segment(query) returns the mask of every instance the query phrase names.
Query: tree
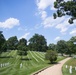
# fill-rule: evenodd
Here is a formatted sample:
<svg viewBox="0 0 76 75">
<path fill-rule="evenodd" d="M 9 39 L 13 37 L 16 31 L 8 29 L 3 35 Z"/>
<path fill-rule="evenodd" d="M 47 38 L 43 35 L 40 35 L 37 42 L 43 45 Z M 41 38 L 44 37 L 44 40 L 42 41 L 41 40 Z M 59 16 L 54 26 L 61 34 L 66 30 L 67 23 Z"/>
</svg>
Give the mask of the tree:
<svg viewBox="0 0 76 75">
<path fill-rule="evenodd" d="M 54 3 L 54 8 L 58 9 L 57 10 L 56 13 L 53 14 L 55 20 L 57 17 L 61 17 L 66 15 L 71 16 L 71 17 L 68 22 L 71 24 L 74 22 L 72 21 L 76 19 L 76 0 L 69 0 L 71 1 L 68 0 L 67 2 L 64 0 L 56 0 Z"/>
<path fill-rule="evenodd" d="M 49 59 L 52 64 L 57 60 L 57 52 L 56 51 L 48 50 L 47 51 L 45 57 L 48 61 Z"/>
<path fill-rule="evenodd" d="M 2 31 L 0 31 L 0 53 L 4 52 L 3 51 L 3 47 L 2 47 L 4 44 L 6 40 L 5 39 L 4 34 L 3 36 Z"/>
<path fill-rule="evenodd" d="M 67 46 L 66 41 L 62 40 L 61 40 L 57 42 L 57 51 L 62 54 L 63 57 L 63 53 L 65 53 L 67 49 Z"/>
<path fill-rule="evenodd" d="M 14 36 L 10 37 L 7 41 L 7 48 L 11 50 L 13 50 L 17 49 L 18 40 L 16 36 Z"/>
<path fill-rule="evenodd" d="M 18 48 L 18 55 L 22 56 L 27 55 L 28 48 L 27 47 L 27 40 L 24 38 L 23 38 L 19 40 L 17 48 Z"/>
<path fill-rule="evenodd" d="M 2 52 L 6 52 L 7 50 L 7 43 L 6 40 L 2 46 Z"/>
<path fill-rule="evenodd" d="M 76 42 L 76 36 L 74 36 L 70 38 L 70 41 L 74 42 L 72 43 Z"/>
<path fill-rule="evenodd" d="M 67 44 L 68 50 L 65 52 L 70 55 L 69 56 L 73 55 L 71 54 L 76 54 L 76 45 L 73 43 L 76 42 L 76 36 L 74 36 L 70 38 L 71 39 L 67 41 Z"/>
<path fill-rule="evenodd" d="M 48 50 L 56 50 L 56 45 L 52 43 L 50 45 L 49 43 Z"/>
<path fill-rule="evenodd" d="M 74 50 L 74 45 L 72 41 L 67 41 L 67 45 L 68 49 L 66 52 L 67 55 L 68 53 L 70 57 L 74 52 L 73 48 Z"/>
<path fill-rule="evenodd" d="M 21 45 L 26 46 L 27 44 L 27 40 L 24 38 L 23 38 L 19 40 L 18 45 L 20 44 Z"/>
<path fill-rule="evenodd" d="M 20 46 L 22 45 L 18 46 L 19 49 L 17 53 L 19 53 L 17 54 L 21 56 L 22 59 L 22 55 L 23 56 L 27 55 L 27 52 L 28 50 L 26 46 Z"/>
<path fill-rule="evenodd" d="M 29 40 L 29 48 L 30 50 L 39 51 L 46 51 L 47 47 L 47 43 L 45 37 L 41 35 L 37 34 L 36 34 L 31 38 Z"/>
</svg>

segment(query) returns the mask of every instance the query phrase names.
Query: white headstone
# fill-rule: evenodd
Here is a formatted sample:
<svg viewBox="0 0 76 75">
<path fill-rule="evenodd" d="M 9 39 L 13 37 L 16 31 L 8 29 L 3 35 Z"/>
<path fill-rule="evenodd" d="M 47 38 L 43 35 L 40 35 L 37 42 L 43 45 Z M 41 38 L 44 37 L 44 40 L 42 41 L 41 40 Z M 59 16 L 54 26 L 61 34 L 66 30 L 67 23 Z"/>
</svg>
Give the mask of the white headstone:
<svg viewBox="0 0 76 75">
<path fill-rule="evenodd" d="M 8 66 L 8 63 L 7 64 Z"/>
<path fill-rule="evenodd" d="M 2 63 L 1 66 L 2 68 Z"/>
<path fill-rule="evenodd" d="M 5 65 L 6 67 L 6 62 Z"/>
<path fill-rule="evenodd" d="M 20 68 L 22 68 L 22 62 L 20 65 Z"/>
<path fill-rule="evenodd" d="M 3 66 L 4 68 L 4 64 L 3 62 Z"/>
<path fill-rule="evenodd" d="M 9 66 L 9 61 L 8 64 Z"/>
<path fill-rule="evenodd" d="M 70 66 L 70 69 L 72 69 L 72 66 Z"/>
<path fill-rule="evenodd" d="M 72 74 L 72 69 L 69 69 L 70 74 Z"/>
<path fill-rule="evenodd" d="M 75 69 L 76 71 L 76 66 Z"/>
<path fill-rule="evenodd" d="M 66 68 L 68 68 L 68 66 L 66 64 Z"/>
<path fill-rule="evenodd" d="M 1 68 L 1 63 L 0 66 Z"/>
</svg>

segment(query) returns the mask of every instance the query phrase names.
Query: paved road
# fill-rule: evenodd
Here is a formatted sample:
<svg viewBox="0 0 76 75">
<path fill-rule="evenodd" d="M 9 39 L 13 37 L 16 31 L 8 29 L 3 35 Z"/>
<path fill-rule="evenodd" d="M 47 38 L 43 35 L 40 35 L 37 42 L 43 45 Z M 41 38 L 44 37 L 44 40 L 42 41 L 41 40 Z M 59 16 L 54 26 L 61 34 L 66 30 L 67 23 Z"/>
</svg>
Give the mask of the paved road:
<svg viewBox="0 0 76 75">
<path fill-rule="evenodd" d="M 61 61 L 57 64 L 53 65 L 55 66 L 50 67 L 39 73 L 36 75 L 62 75 L 62 70 L 61 70 L 63 65 L 66 61 L 70 59 L 71 58 L 67 58 Z"/>
</svg>

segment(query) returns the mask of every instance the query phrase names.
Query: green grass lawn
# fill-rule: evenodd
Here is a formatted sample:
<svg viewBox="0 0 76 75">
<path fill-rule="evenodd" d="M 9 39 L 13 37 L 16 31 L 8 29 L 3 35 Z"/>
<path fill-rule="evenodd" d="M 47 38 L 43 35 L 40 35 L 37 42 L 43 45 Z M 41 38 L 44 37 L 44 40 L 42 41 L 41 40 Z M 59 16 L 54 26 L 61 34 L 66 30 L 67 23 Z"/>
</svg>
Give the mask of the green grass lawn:
<svg viewBox="0 0 76 75">
<path fill-rule="evenodd" d="M 0 64 L 3 64 L 8 63 L 10 64 L 3 67 L 0 67 L 0 75 L 29 75 L 34 72 L 47 66 L 50 66 L 50 64 L 47 64 L 50 62 L 47 60 L 45 60 L 45 53 L 43 52 L 29 51 L 28 50 L 28 55 L 23 57 L 22 61 L 21 58 L 18 54 L 17 56 L 17 50 L 11 50 L 13 51 L 2 53 L 2 54 L 0 58 Z M 65 58 L 60 56 L 59 56 L 57 61 L 59 61 Z M 20 69 L 20 65 L 22 62 L 22 66 Z"/>
<path fill-rule="evenodd" d="M 64 75 L 76 75 L 76 69 L 75 71 L 76 63 L 76 59 L 73 58 L 71 59 L 64 64 L 62 68 L 63 74 Z M 69 73 L 69 69 L 71 65 L 73 67 L 72 74 Z M 66 68 L 66 65 L 68 65 L 68 68 Z"/>
</svg>

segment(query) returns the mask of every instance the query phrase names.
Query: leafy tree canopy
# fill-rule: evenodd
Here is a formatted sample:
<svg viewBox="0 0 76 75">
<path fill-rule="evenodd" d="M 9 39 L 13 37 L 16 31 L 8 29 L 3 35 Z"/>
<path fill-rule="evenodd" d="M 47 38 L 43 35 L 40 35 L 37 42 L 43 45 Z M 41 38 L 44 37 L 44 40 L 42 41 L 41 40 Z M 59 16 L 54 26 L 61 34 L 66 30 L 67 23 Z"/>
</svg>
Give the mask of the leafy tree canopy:
<svg viewBox="0 0 76 75">
<path fill-rule="evenodd" d="M 35 34 L 31 39 L 30 37 L 29 43 L 29 47 L 31 50 L 40 51 L 46 51 L 47 45 L 47 43 L 45 37 L 41 35 L 37 34 Z"/>
<path fill-rule="evenodd" d="M 66 42 L 67 41 L 61 40 L 57 42 L 57 51 L 62 54 L 63 57 L 63 52 L 64 54 L 67 49 L 67 45 Z"/>
<path fill-rule="evenodd" d="M 51 50 L 56 50 L 56 45 L 54 43 L 50 43 L 52 44 L 49 44 L 48 49 Z"/>
<path fill-rule="evenodd" d="M 24 38 L 23 38 L 19 40 L 17 47 L 18 51 L 18 55 L 22 56 L 27 55 L 27 49 L 28 51 L 27 44 L 27 40 Z"/>
<path fill-rule="evenodd" d="M 56 13 L 53 14 L 55 20 L 57 17 L 61 17 L 66 15 L 71 16 L 71 17 L 68 22 L 71 24 L 74 22 L 72 21 L 76 19 L 76 0 L 68 0 L 67 2 L 64 0 L 56 0 L 54 3 L 54 8 L 58 9 L 57 10 Z"/>
<path fill-rule="evenodd" d="M 74 37 L 71 37 L 69 41 L 67 41 L 67 44 L 68 48 L 67 55 L 68 53 L 70 57 L 71 55 L 72 54 L 76 54 L 76 44 L 73 43 L 76 42 L 76 36 L 72 36 Z"/>
<path fill-rule="evenodd" d="M 18 40 L 16 36 L 14 36 L 10 37 L 7 41 L 7 45 L 8 49 L 15 50 L 13 49 L 17 49 Z"/>
<path fill-rule="evenodd" d="M 3 36 L 2 31 L 0 31 L 0 53 L 4 52 L 3 51 L 3 46 L 6 41 L 4 35 Z"/>
<path fill-rule="evenodd" d="M 57 60 L 57 52 L 56 51 L 48 50 L 47 51 L 45 57 L 48 61 L 49 59 L 51 63 L 55 63 L 53 62 Z"/>
<path fill-rule="evenodd" d="M 27 40 L 24 38 L 23 38 L 19 40 L 18 45 L 26 46 L 27 44 Z"/>
</svg>

